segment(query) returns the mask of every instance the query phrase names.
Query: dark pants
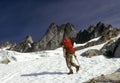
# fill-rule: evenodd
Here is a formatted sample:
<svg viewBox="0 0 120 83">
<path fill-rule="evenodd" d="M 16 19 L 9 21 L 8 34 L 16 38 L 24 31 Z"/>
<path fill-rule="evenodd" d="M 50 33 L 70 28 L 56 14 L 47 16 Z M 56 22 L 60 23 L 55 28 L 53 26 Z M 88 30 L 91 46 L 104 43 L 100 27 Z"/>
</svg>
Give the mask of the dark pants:
<svg viewBox="0 0 120 83">
<path fill-rule="evenodd" d="M 66 53 L 66 62 L 67 66 L 71 73 L 73 71 L 71 67 L 74 66 L 72 67 L 76 67 L 79 66 L 75 64 L 72 59 L 74 55 L 69 53 Z"/>
</svg>

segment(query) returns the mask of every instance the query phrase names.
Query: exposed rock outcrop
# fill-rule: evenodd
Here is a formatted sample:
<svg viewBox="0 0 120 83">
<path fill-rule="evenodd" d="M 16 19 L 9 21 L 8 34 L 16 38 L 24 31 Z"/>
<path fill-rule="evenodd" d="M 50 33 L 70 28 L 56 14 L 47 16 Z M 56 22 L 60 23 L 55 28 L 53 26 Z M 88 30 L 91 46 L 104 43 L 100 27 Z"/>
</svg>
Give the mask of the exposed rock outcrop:
<svg viewBox="0 0 120 83">
<path fill-rule="evenodd" d="M 11 47 L 10 50 L 14 50 L 20 52 L 28 52 L 32 47 L 33 41 L 31 36 L 29 35 L 25 37 L 22 42 L 21 42 L 17 45 L 15 47 Z"/>
<path fill-rule="evenodd" d="M 115 58 L 120 58 L 120 38 L 116 41 L 115 45 L 116 45 L 113 52 Z"/>
<path fill-rule="evenodd" d="M 101 52 L 99 50 L 95 49 L 91 49 L 89 50 L 88 50 L 81 54 L 81 56 L 84 56 L 90 58 L 94 56 L 101 55 Z"/>
<path fill-rule="evenodd" d="M 116 72 L 111 74 L 106 75 L 102 75 L 92 79 L 86 82 L 83 83 L 120 83 L 120 72 Z"/>
<path fill-rule="evenodd" d="M 9 49 L 11 47 L 13 47 L 17 44 L 13 43 L 12 43 L 8 41 L 6 42 L 5 42 L 1 44 L 0 43 L 0 48 L 4 48 Z"/>
<path fill-rule="evenodd" d="M 120 34 L 120 30 L 112 27 L 111 25 L 107 25 L 103 23 L 99 22 L 96 26 L 92 26 L 88 27 L 89 28 L 83 31 L 79 31 L 78 35 L 77 33 L 76 43 L 84 43 L 90 40 L 91 39 L 102 36 L 100 40 L 102 40 L 99 42 L 103 42 L 110 39 L 110 38 L 115 37 L 119 32 Z"/>
<path fill-rule="evenodd" d="M 73 25 L 69 23 L 61 25 L 62 26 L 58 26 L 54 23 L 52 23 L 49 27 L 48 31 L 47 31 L 40 41 L 38 42 L 37 43 L 39 50 L 51 50 L 55 49 L 59 47 L 61 42 L 63 38 L 68 37 L 75 38 L 77 33 L 76 30 L 75 30 Z"/>
<path fill-rule="evenodd" d="M 89 42 L 83 46 L 76 47 L 76 48 L 74 49 L 79 50 L 92 46 L 104 43 L 111 40 L 112 38 L 116 37 L 120 34 L 120 30 L 115 28 L 111 28 L 111 29 L 105 32 L 103 36 L 102 34 L 101 37 L 96 41 Z"/>
<path fill-rule="evenodd" d="M 116 39 L 118 40 L 112 40 L 110 41 L 105 45 L 101 48 L 101 51 L 103 54 L 104 55 L 107 57 L 112 58 L 112 57 L 116 58 L 120 58 L 120 54 L 119 56 L 120 52 L 120 38 Z"/>
</svg>

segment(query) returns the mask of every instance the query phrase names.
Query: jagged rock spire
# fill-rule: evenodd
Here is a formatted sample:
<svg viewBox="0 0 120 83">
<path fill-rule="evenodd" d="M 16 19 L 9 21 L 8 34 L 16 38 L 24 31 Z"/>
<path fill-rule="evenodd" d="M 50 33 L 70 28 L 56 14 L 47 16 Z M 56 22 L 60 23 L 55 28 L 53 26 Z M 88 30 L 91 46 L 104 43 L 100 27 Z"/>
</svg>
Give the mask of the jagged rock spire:
<svg viewBox="0 0 120 83">
<path fill-rule="evenodd" d="M 52 23 L 49 27 L 48 31 L 47 31 L 43 37 L 38 43 L 40 48 L 39 47 L 40 50 L 55 49 L 59 47 L 61 42 L 64 37 L 76 37 L 77 32 L 75 31 L 77 30 L 75 30 L 73 25 L 69 23 L 61 25 L 62 26 L 59 26 L 54 23 Z"/>
</svg>

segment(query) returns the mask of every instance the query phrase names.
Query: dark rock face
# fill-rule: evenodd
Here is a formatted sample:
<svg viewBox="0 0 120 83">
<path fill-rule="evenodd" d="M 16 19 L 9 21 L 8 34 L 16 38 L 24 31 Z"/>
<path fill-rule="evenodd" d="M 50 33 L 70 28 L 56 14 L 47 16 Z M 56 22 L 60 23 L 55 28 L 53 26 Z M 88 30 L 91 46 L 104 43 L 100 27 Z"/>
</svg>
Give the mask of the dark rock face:
<svg viewBox="0 0 120 83">
<path fill-rule="evenodd" d="M 28 52 L 29 51 L 30 52 L 39 51 L 39 46 L 37 42 L 33 42 L 31 45 L 33 47 L 29 48 Z"/>
<path fill-rule="evenodd" d="M 120 58 L 120 54 L 119 56 L 120 52 L 120 37 L 119 39 L 115 41 L 113 40 L 110 41 L 104 46 L 103 47 L 101 50 L 102 53 L 106 56 L 110 58 L 114 57 L 115 58 Z"/>
<path fill-rule="evenodd" d="M 117 46 L 116 46 L 115 50 L 116 49 L 114 53 L 114 57 L 116 58 L 120 58 L 120 44 Z"/>
<path fill-rule="evenodd" d="M 116 41 L 115 45 L 116 45 L 113 51 L 114 57 L 116 58 L 120 58 L 120 38 Z"/>
<path fill-rule="evenodd" d="M 104 55 L 110 58 L 114 57 L 113 54 L 114 49 L 116 45 L 115 46 L 115 41 L 112 40 L 110 41 L 102 47 L 100 51 L 104 54 L 102 55 Z"/>
<path fill-rule="evenodd" d="M 116 37 L 120 34 L 120 30 L 115 28 L 110 28 L 106 31 L 104 31 L 100 38 L 96 41 L 89 42 L 83 46 L 77 47 L 74 49 L 79 50 L 80 50 L 84 48 L 85 48 L 96 45 L 104 43 L 108 41 L 112 38 Z M 94 30 L 93 27 L 91 31 L 91 29 L 87 30 L 90 32 L 93 31 Z M 90 38 L 89 36 L 89 38 L 87 37 L 85 36 L 87 35 L 84 36 L 83 34 L 84 40 L 85 38 L 89 39 Z M 92 38 L 92 34 L 93 35 L 95 36 L 93 32 L 91 35 Z M 96 26 L 98 26 L 97 24 Z M 96 31 L 95 33 L 97 33 Z M 80 35 L 82 36 L 82 34 Z M 80 38 L 82 39 L 82 37 Z M 85 39 L 85 41 L 86 41 L 86 40 Z M 106 43 L 106 45 L 107 45 L 107 44 Z M 108 43 L 108 45 L 109 45 L 109 44 Z M 105 47 L 105 46 L 104 45 L 104 47 Z"/>
<path fill-rule="evenodd" d="M 69 23 L 61 25 L 62 26 L 58 26 L 54 23 L 52 23 L 49 27 L 48 31 L 46 33 L 41 40 L 37 43 L 39 48 L 39 50 L 50 50 L 55 49 L 59 47 L 61 42 L 63 38 L 68 37 L 75 38 L 77 33 L 75 30 L 73 25 Z"/>
<path fill-rule="evenodd" d="M 31 36 L 29 35 L 25 37 L 24 40 L 14 47 L 11 47 L 10 50 L 14 50 L 20 52 L 28 52 L 31 47 L 32 49 L 32 45 L 33 41 Z"/>
<path fill-rule="evenodd" d="M 111 27 L 113 26 L 109 25 L 105 25 L 104 23 L 99 22 L 96 26 L 92 26 L 88 27 L 89 28 L 83 31 L 81 31 L 77 34 L 76 43 L 84 43 L 90 40 L 91 39 L 101 36 L 104 36 L 106 34 L 112 34 L 108 32 L 111 31 L 116 31 L 118 30 Z M 115 35 L 115 34 L 114 33 L 114 35 Z"/>
<path fill-rule="evenodd" d="M 105 34 L 111 29 L 112 29 L 112 26 L 110 25 L 106 25 L 103 23 L 99 22 L 94 28 L 93 32 L 91 33 L 93 33 L 92 36 L 94 38 L 101 36 Z"/>
<path fill-rule="evenodd" d="M 49 28 L 46 33 L 43 37 L 38 43 L 38 46 L 40 50 L 43 50 L 50 49 L 53 43 L 54 43 L 54 46 L 52 47 L 56 46 L 56 42 L 57 43 L 54 39 L 57 39 L 57 35 L 58 31 L 57 29 L 57 25 L 53 23 L 53 24 L 50 25 Z M 48 48 L 47 49 L 47 47 L 48 47 Z"/>
</svg>

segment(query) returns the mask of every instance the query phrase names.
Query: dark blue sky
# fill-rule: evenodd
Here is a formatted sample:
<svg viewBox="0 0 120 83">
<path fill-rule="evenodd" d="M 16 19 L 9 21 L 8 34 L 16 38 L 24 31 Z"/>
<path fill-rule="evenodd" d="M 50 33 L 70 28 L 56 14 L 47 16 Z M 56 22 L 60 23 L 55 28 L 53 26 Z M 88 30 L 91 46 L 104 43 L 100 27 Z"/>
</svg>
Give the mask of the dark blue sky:
<svg viewBox="0 0 120 83">
<path fill-rule="evenodd" d="M 0 0 L 0 42 L 7 41 L 16 42 L 20 41 L 28 34 L 32 35 L 34 41 L 38 41 L 43 35 L 46 31 L 51 23 L 53 22 L 59 25 L 64 24 L 68 22 L 72 23 L 76 28 L 79 32 L 80 29 L 87 28 L 89 25 L 98 23 L 100 21 L 105 22 L 103 23 L 114 25 L 112 26 L 120 28 L 120 0 Z"/>
</svg>

